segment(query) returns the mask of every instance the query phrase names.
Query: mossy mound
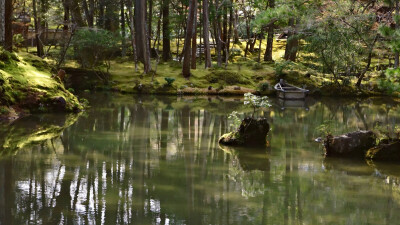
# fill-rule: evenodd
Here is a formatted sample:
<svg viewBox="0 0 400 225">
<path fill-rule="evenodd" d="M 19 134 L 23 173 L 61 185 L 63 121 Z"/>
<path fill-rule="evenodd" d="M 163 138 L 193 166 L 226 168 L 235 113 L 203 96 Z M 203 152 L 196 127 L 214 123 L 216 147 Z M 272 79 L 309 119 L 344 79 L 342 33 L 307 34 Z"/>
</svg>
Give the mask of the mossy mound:
<svg viewBox="0 0 400 225">
<path fill-rule="evenodd" d="M 266 140 L 267 135 L 270 129 L 270 126 L 266 118 L 252 119 L 254 118 L 245 118 L 242 122 L 238 130 L 230 133 L 225 134 L 219 139 L 219 143 L 223 145 L 234 146 L 266 146 L 267 141 Z"/>
<path fill-rule="evenodd" d="M 249 80 L 244 76 L 238 73 L 230 71 L 222 70 L 220 71 L 214 71 L 211 73 L 205 76 L 205 78 L 210 84 L 224 82 L 224 84 L 233 85 L 238 84 L 242 84 L 246 85 L 247 84 L 251 84 L 251 81 Z"/>
<path fill-rule="evenodd" d="M 67 90 L 62 83 L 53 78 L 50 69 L 46 62 L 40 58 L 30 54 L 25 53 L 17 54 L 7 52 L 0 48 L 0 64 L 3 63 L 5 67 L 0 67 L 0 106 L 12 107 L 20 111 L 35 112 L 45 112 L 62 111 L 69 112 L 80 111 L 83 107 L 75 96 Z M 31 64 L 30 62 L 36 62 L 38 67 L 38 68 Z M 59 102 L 64 106 L 60 108 L 57 102 Z M 3 115 L 2 118 L 7 118 L 8 116 Z M 38 66 L 39 64 L 43 66 Z"/>
<path fill-rule="evenodd" d="M 379 145 L 368 150 L 366 154 L 366 158 L 371 160 L 378 161 L 400 161 L 400 140 L 396 140 L 394 141 L 385 141 L 380 143 Z"/>
</svg>

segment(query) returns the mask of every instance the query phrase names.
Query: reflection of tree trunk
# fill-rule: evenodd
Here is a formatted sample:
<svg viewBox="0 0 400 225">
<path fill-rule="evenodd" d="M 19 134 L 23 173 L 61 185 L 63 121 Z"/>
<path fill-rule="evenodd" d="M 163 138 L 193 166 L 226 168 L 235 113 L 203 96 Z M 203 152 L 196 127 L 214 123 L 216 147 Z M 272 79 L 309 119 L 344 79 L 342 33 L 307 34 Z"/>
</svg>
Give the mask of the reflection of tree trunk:
<svg viewBox="0 0 400 225">
<path fill-rule="evenodd" d="M 4 205 L 4 207 L 0 207 L 0 223 L 3 224 L 14 224 L 14 221 L 12 212 L 15 206 L 14 203 L 14 183 L 13 164 L 12 159 L 8 159 L 4 161 L 3 162 L 3 167 L 0 171 L 2 175 L 0 178 L 3 178 L 3 187 L 0 188 L 4 190 L 0 190 L 0 206 Z"/>
<path fill-rule="evenodd" d="M 168 125 L 169 115 L 168 111 L 163 110 L 162 112 L 161 125 L 161 138 L 160 149 L 161 153 L 160 155 L 160 159 L 165 160 L 166 160 L 166 156 L 167 152 L 166 153 L 167 148 L 167 144 L 168 144 L 167 140 L 168 134 Z"/>
<path fill-rule="evenodd" d="M 355 106 L 356 111 L 359 118 L 363 122 L 365 129 L 365 130 L 369 130 L 368 127 L 369 127 L 362 113 L 359 103 L 356 103 Z"/>
</svg>

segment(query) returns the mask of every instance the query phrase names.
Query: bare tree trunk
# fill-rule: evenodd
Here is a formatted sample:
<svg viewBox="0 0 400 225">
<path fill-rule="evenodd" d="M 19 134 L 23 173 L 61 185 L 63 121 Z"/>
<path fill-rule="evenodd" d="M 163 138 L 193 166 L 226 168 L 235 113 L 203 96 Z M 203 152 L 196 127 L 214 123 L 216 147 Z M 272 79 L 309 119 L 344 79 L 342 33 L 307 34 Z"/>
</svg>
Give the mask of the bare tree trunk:
<svg viewBox="0 0 400 225">
<path fill-rule="evenodd" d="M 379 35 L 377 34 L 373 42 L 369 47 L 369 53 L 366 67 L 364 69 L 361 73 L 356 84 L 357 87 L 360 87 L 361 85 L 361 83 L 365 75 L 369 69 L 370 67 L 373 55 L 373 50 L 378 39 Z"/>
<path fill-rule="evenodd" d="M 149 48 L 151 48 L 151 43 L 153 36 L 152 29 L 152 25 L 153 9 L 153 0 L 147 0 L 148 4 L 149 2 L 148 20 L 148 26 L 147 30 L 148 34 L 148 40 Z"/>
<path fill-rule="evenodd" d="M 268 30 L 267 45 L 264 57 L 264 61 L 267 61 L 272 62 L 273 60 L 272 54 L 273 50 L 274 32 L 274 25 L 270 25 L 272 26 L 269 26 Z M 269 0 L 269 8 L 275 8 L 275 0 Z"/>
<path fill-rule="evenodd" d="M 170 23 L 169 18 L 170 12 L 169 3 L 170 5 L 170 0 L 163 0 L 162 5 L 162 12 L 163 20 L 162 24 L 163 42 L 163 59 L 164 61 L 168 61 L 172 59 L 171 50 L 170 31 Z"/>
<path fill-rule="evenodd" d="M 198 4 L 197 0 L 195 0 L 195 8 L 194 17 L 193 26 L 192 43 L 192 48 L 191 69 L 196 69 L 197 49 L 197 12 Z"/>
<path fill-rule="evenodd" d="M 4 46 L 5 36 L 5 0 L 0 0 L 0 45 L 3 46 Z"/>
<path fill-rule="evenodd" d="M 284 59 L 288 61 L 296 61 L 297 54 L 299 42 L 298 38 L 294 35 L 298 35 L 297 34 L 295 26 L 295 20 L 294 18 L 290 18 L 289 21 L 290 31 L 289 29 L 288 35 L 285 53 Z"/>
<path fill-rule="evenodd" d="M 189 0 L 189 12 L 187 22 L 185 39 L 184 48 L 184 57 L 183 61 L 182 74 L 185 78 L 189 78 L 191 74 L 190 72 L 191 62 L 191 43 L 193 35 L 194 22 L 194 18 L 197 4 L 197 0 Z"/>
<path fill-rule="evenodd" d="M 135 39 L 134 22 L 134 16 L 132 10 L 133 6 L 132 1 L 134 0 L 129 0 L 127 1 L 127 5 L 129 16 L 129 25 L 130 31 L 131 43 L 133 51 L 134 60 L 135 64 L 135 71 L 136 73 L 138 69 L 137 65 L 138 59 L 137 61 L 137 56 L 136 43 Z"/>
<path fill-rule="evenodd" d="M 126 55 L 126 38 L 125 21 L 125 5 L 124 0 L 120 0 L 120 7 L 121 13 L 120 11 L 121 17 L 121 27 L 122 45 L 122 57 L 125 57 Z"/>
<path fill-rule="evenodd" d="M 94 25 L 94 18 L 89 9 L 89 7 L 86 0 L 83 0 L 83 2 L 82 6 L 84 10 L 87 23 L 89 27 L 93 27 Z"/>
<path fill-rule="evenodd" d="M 5 18 L 4 20 L 5 24 L 4 29 L 5 33 L 4 40 L 4 48 L 9 51 L 12 51 L 13 45 L 13 38 L 12 25 L 13 7 L 12 0 L 5 0 Z"/>
<path fill-rule="evenodd" d="M 36 0 L 34 0 L 32 1 L 33 9 L 34 22 L 35 30 L 35 35 L 37 50 L 37 55 L 40 57 L 42 57 L 44 53 L 43 46 L 40 40 L 40 31 L 41 33 L 39 19 L 37 13 L 37 4 Z"/>
<path fill-rule="evenodd" d="M 395 63 L 394 68 L 398 68 L 399 66 L 400 59 L 399 59 L 400 54 L 399 52 L 395 52 Z M 399 0 L 396 0 L 395 3 L 395 14 L 398 19 L 400 13 L 399 10 L 400 12 L 399 5 Z M 396 21 L 395 29 L 398 30 L 399 30 L 400 27 L 398 21 Z"/>
<path fill-rule="evenodd" d="M 68 3 L 69 7 L 72 17 L 74 23 L 77 24 L 78 27 L 85 27 L 86 25 L 86 24 L 83 19 L 82 16 L 79 4 L 78 5 L 78 0 L 67 0 L 67 5 Z"/>
<path fill-rule="evenodd" d="M 212 66 L 211 57 L 210 44 L 209 35 L 210 37 L 209 24 L 210 26 L 209 19 L 209 9 L 208 0 L 203 0 L 203 32 L 204 44 L 205 64 L 205 68 L 211 68 Z"/>
<path fill-rule="evenodd" d="M 151 71 L 150 54 L 149 44 L 148 41 L 146 27 L 146 1 L 144 0 L 135 0 L 135 31 L 137 51 L 138 60 L 144 64 L 144 73 L 146 74 L 150 72 Z"/>
</svg>

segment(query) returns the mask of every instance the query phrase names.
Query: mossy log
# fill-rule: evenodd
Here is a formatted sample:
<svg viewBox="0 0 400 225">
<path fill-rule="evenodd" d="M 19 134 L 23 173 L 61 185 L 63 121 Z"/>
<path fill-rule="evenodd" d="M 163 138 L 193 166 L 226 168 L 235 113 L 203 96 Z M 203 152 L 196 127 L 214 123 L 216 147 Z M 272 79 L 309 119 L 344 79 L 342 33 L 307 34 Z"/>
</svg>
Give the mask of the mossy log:
<svg viewBox="0 0 400 225">
<path fill-rule="evenodd" d="M 265 146 L 267 142 L 266 137 L 270 129 L 270 126 L 266 118 L 261 118 L 257 119 L 251 118 L 247 118 L 242 121 L 240 127 L 236 131 L 229 133 L 225 134 L 219 139 L 219 143 L 224 145 L 237 146 Z"/>
</svg>

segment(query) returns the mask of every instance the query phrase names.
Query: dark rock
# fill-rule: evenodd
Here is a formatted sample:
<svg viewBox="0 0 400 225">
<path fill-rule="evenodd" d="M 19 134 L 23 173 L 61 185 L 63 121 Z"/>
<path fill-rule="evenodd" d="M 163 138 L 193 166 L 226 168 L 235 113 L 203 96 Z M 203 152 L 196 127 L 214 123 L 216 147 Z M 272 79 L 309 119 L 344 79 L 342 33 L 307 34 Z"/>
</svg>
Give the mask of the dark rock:
<svg viewBox="0 0 400 225">
<path fill-rule="evenodd" d="M 359 157 L 364 157 L 367 150 L 375 146 L 376 142 L 376 135 L 371 131 L 358 131 L 350 133 L 344 135 L 333 137 L 335 136 L 328 136 L 324 144 L 325 146 L 325 155 L 328 157 L 334 156 Z"/>
<path fill-rule="evenodd" d="M 228 133 L 224 135 L 219 139 L 219 143 L 224 145 L 239 146 L 261 146 L 266 145 L 266 137 L 270 129 L 269 123 L 268 123 L 266 118 L 252 119 L 254 118 L 245 118 L 242 122 L 238 130 L 234 132 Z"/>
<path fill-rule="evenodd" d="M 400 140 L 396 140 L 389 143 L 382 143 L 377 146 L 372 148 L 368 150 L 366 154 L 366 158 L 369 159 L 376 161 L 400 161 Z"/>
<path fill-rule="evenodd" d="M 66 102 L 65 98 L 61 97 L 54 97 L 52 100 L 52 106 L 54 110 L 59 111 L 65 111 L 67 102 Z"/>
</svg>

